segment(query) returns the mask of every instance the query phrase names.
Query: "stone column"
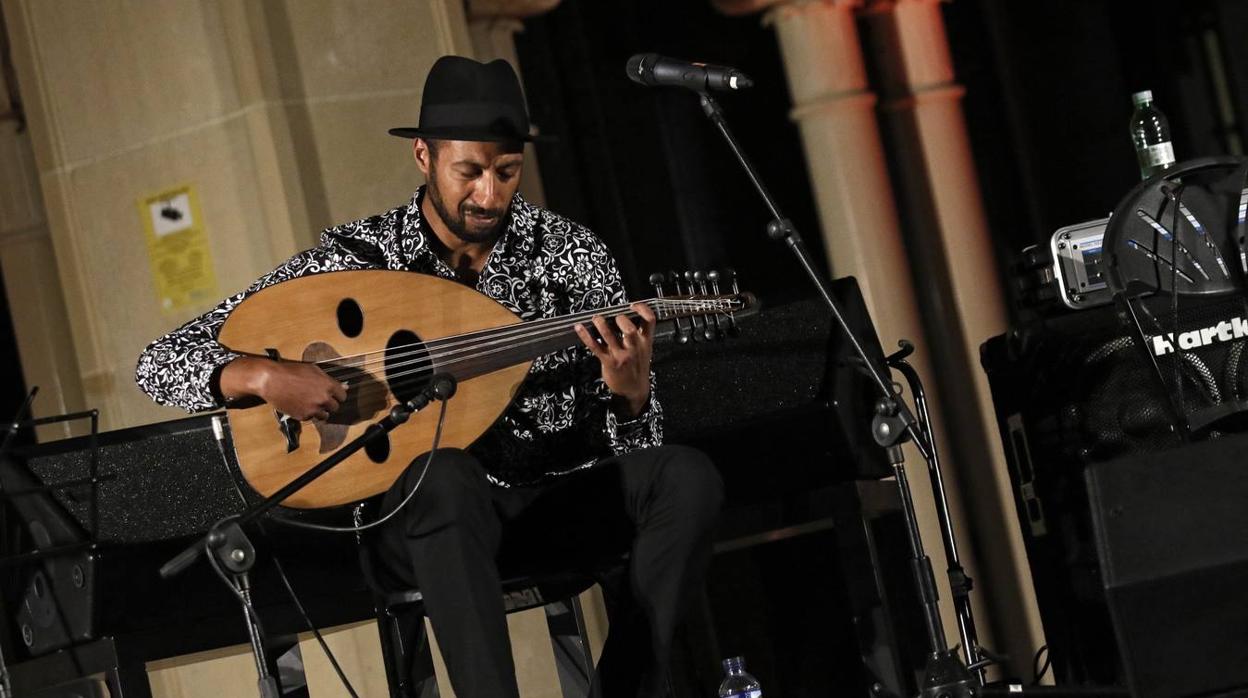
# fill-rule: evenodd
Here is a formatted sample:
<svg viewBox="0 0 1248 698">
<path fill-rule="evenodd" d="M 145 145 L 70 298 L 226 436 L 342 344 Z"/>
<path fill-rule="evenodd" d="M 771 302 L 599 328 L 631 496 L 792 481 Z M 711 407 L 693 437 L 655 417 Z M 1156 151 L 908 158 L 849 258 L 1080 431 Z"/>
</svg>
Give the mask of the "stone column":
<svg viewBox="0 0 1248 698">
<path fill-rule="evenodd" d="M 793 105 L 791 115 L 800 130 L 832 275 L 857 277 L 886 353 L 896 348 L 898 339 L 913 339 L 918 350 L 911 360 L 924 379 L 930 401 L 936 403 L 940 392 L 932 370 L 932 359 L 923 330 L 911 267 L 906 252 L 876 113 L 877 97 L 870 89 L 855 14 L 862 0 L 711 0 L 714 7 L 729 15 L 742 15 L 764 10 L 763 22 L 777 32 Z M 926 551 L 940 580 L 942 617 L 951 646 L 957 640 L 957 624 L 943 575 L 946 567 L 941 535 L 925 464 L 912 447 L 907 447 L 907 468 Z M 957 496 L 956 478 L 945 478 L 955 527 L 964 532 L 966 527 Z M 937 415 L 937 443 L 942 453 L 950 453 L 941 415 Z M 963 562 L 973 576 L 976 570 L 969 546 L 959 547 Z M 954 462 L 946 456 L 946 469 L 954 472 Z M 988 642 L 986 628 L 981 631 L 981 640 Z"/>
<path fill-rule="evenodd" d="M 911 254 L 928 339 L 939 369 L 940 401 L 970 525 L 962 527 L 962 541 L 972 543 L 984 564 L 979 594 L 992 610 L 1000 651 L 1017 659 L 1016 670 L 1023 671 L 1025 662 L 1044 641 L 1022 537 L 1017 525 L 1011 483 L 1000 441 L 989 386 L 978 359 L 981 342 L 1007 330 L 1007 315 L 961 103 L 965 90 L 956 81 L 939 0 L 869 0 L 862 13 L 882 95 L 881 114 L 897 150 L 892 154 L 897 171 L 907 247 Z"/>
<path fill-rule="evenodd" d="M 484 62 L 500 58 L 510 62 L 520 75 L 520 68 L 514 41 L 514 35 L 523 31 L 523 19 L 545 13 L 555 8 L 561 0 L 466 0 L 468 26 L 476 59 Z M 526 200 L 539 205 L 545 205 L 544 188 L 542 184 L 535 147 L 531 143 L 525 145 L 525 164 L 520 186 L 520 193 Z"/>
</svg>

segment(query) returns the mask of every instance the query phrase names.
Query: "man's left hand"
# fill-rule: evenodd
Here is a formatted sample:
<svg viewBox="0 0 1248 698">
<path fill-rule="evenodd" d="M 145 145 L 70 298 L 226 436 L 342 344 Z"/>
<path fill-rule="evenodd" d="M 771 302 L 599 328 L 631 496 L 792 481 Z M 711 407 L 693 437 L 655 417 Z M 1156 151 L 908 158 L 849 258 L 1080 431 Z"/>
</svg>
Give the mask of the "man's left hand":
<svg viewBox="0 0 1248 698">
<path fill-rule="evenodd" d="M 641 318 L 641 325 L 622 315 L 615 317 L 615 327 L 603 316 L 593 316 L 592 321 L 602 339 L 595 339 L 584 324 L 575 325 L 575 330 L 583 343 L 600 360 L 602 367 L 602 378 L 612 393 L 624 401 L 630 417 L 634 417 L 641 413 L 649 397 L 650 387 L 650 367 L 656 318 L 650 307 L 643 303 L 633 303 L 630 308 Z"/>
</svg>

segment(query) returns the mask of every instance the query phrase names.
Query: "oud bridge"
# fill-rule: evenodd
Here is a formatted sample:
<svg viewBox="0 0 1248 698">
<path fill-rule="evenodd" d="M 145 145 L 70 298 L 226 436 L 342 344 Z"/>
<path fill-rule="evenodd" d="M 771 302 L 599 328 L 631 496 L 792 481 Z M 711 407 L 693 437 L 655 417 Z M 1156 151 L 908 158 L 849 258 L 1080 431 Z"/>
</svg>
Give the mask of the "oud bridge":
<svg viewBox="0 0 1248 698">
<path fill-rule="evenodd" d="M 423 390 L 432 374 L 432 362 L 422 340 L 410 330 L 398 330 L 390 335 L 380 360 L 360 362 L 354 357 L 344 357 L 327 341 L 315 341 L 305 346 L 300 360 L 319 365 L 346 388 L 347 393 L 339 408 L 323 420 L 315 419 L 310 422 L 319 437 L 319 453 L 325 455 L 346 443 L 350 427 L 361 422 L 376 418 L 389 407 L 390 395 L 398 402 L 407 402 Z M 292 453 L 301 447 L 302 422 L 274 409 L 278 431 L 285 440 L 286 452 Z M 372 462 L 383 463 L 388 459 L 390 450 L 388 437 L 382 436 L 371 441 L 365 448 L 365 453 Z M 283 360 L 277 349 L 269 348 L 264 351 L 272 360 Z"/>
</svg>

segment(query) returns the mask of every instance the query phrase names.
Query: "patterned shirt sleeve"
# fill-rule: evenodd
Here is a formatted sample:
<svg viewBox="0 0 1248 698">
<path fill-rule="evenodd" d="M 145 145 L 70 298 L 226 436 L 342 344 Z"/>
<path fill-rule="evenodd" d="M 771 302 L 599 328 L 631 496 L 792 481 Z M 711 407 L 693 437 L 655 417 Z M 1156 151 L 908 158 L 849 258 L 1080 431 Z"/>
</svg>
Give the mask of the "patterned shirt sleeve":
<svg viewBox="0 0 1248 698">
<path fill-rule="evenodd" d="M 615 260 L 604 243 L 588 230 L 574 224 L 579 240 L 572 253 L 571 262 L 574 273 L 568 285 L 572 312 L 594 309 L 628 302 Z M 655 374 L 650 372 L 650 396 L 641 413 L 630 419 L 624 419 L 612 409 L 613 396 L 598 372 L 584 388 L 585 394 L 593 396 L 602 414 L 602 430 L 611 451 L 615 455 L 662 444 L 662 408 L 657 396 Z"/>
<path fill-rule="evenodd" d="M 219 408 L 224 405 L 214 386 L 214 375 L 223 367 L 241 355 L 226 348 L 217 341 L 220 330 L 231 311 L 250 295 L 273 284 L 314 273 L 377 267 L 381 252 L 368 241 L 343 237 L 342 229 L 331 229 L 322 234 L 320 245 L 295 255 L 242 291 L 224 300 L 213 309 L 150 343 L 140 355 L 136 370 L 136 381 L 139 387 L 159 404 L 181 408 L 193 412 Z"/>
</svg>

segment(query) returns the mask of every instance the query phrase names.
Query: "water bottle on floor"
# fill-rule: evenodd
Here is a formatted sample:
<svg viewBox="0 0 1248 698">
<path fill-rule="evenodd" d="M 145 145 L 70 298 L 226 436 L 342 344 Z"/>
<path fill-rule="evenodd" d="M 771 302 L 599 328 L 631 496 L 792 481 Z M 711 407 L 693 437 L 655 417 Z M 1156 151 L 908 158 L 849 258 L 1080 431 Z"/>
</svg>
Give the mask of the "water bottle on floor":
<svg viewBox="0 0 1248 698">
<path fill-rule="evenodd" d="M 743 657 L 735 657 L 722 660 L 726 675 L 718 690 L 718 698 L 761 698 L 762 692 L 759 682 L 752 676 L 745 672 L 745 663 Z"/>
</svg>

